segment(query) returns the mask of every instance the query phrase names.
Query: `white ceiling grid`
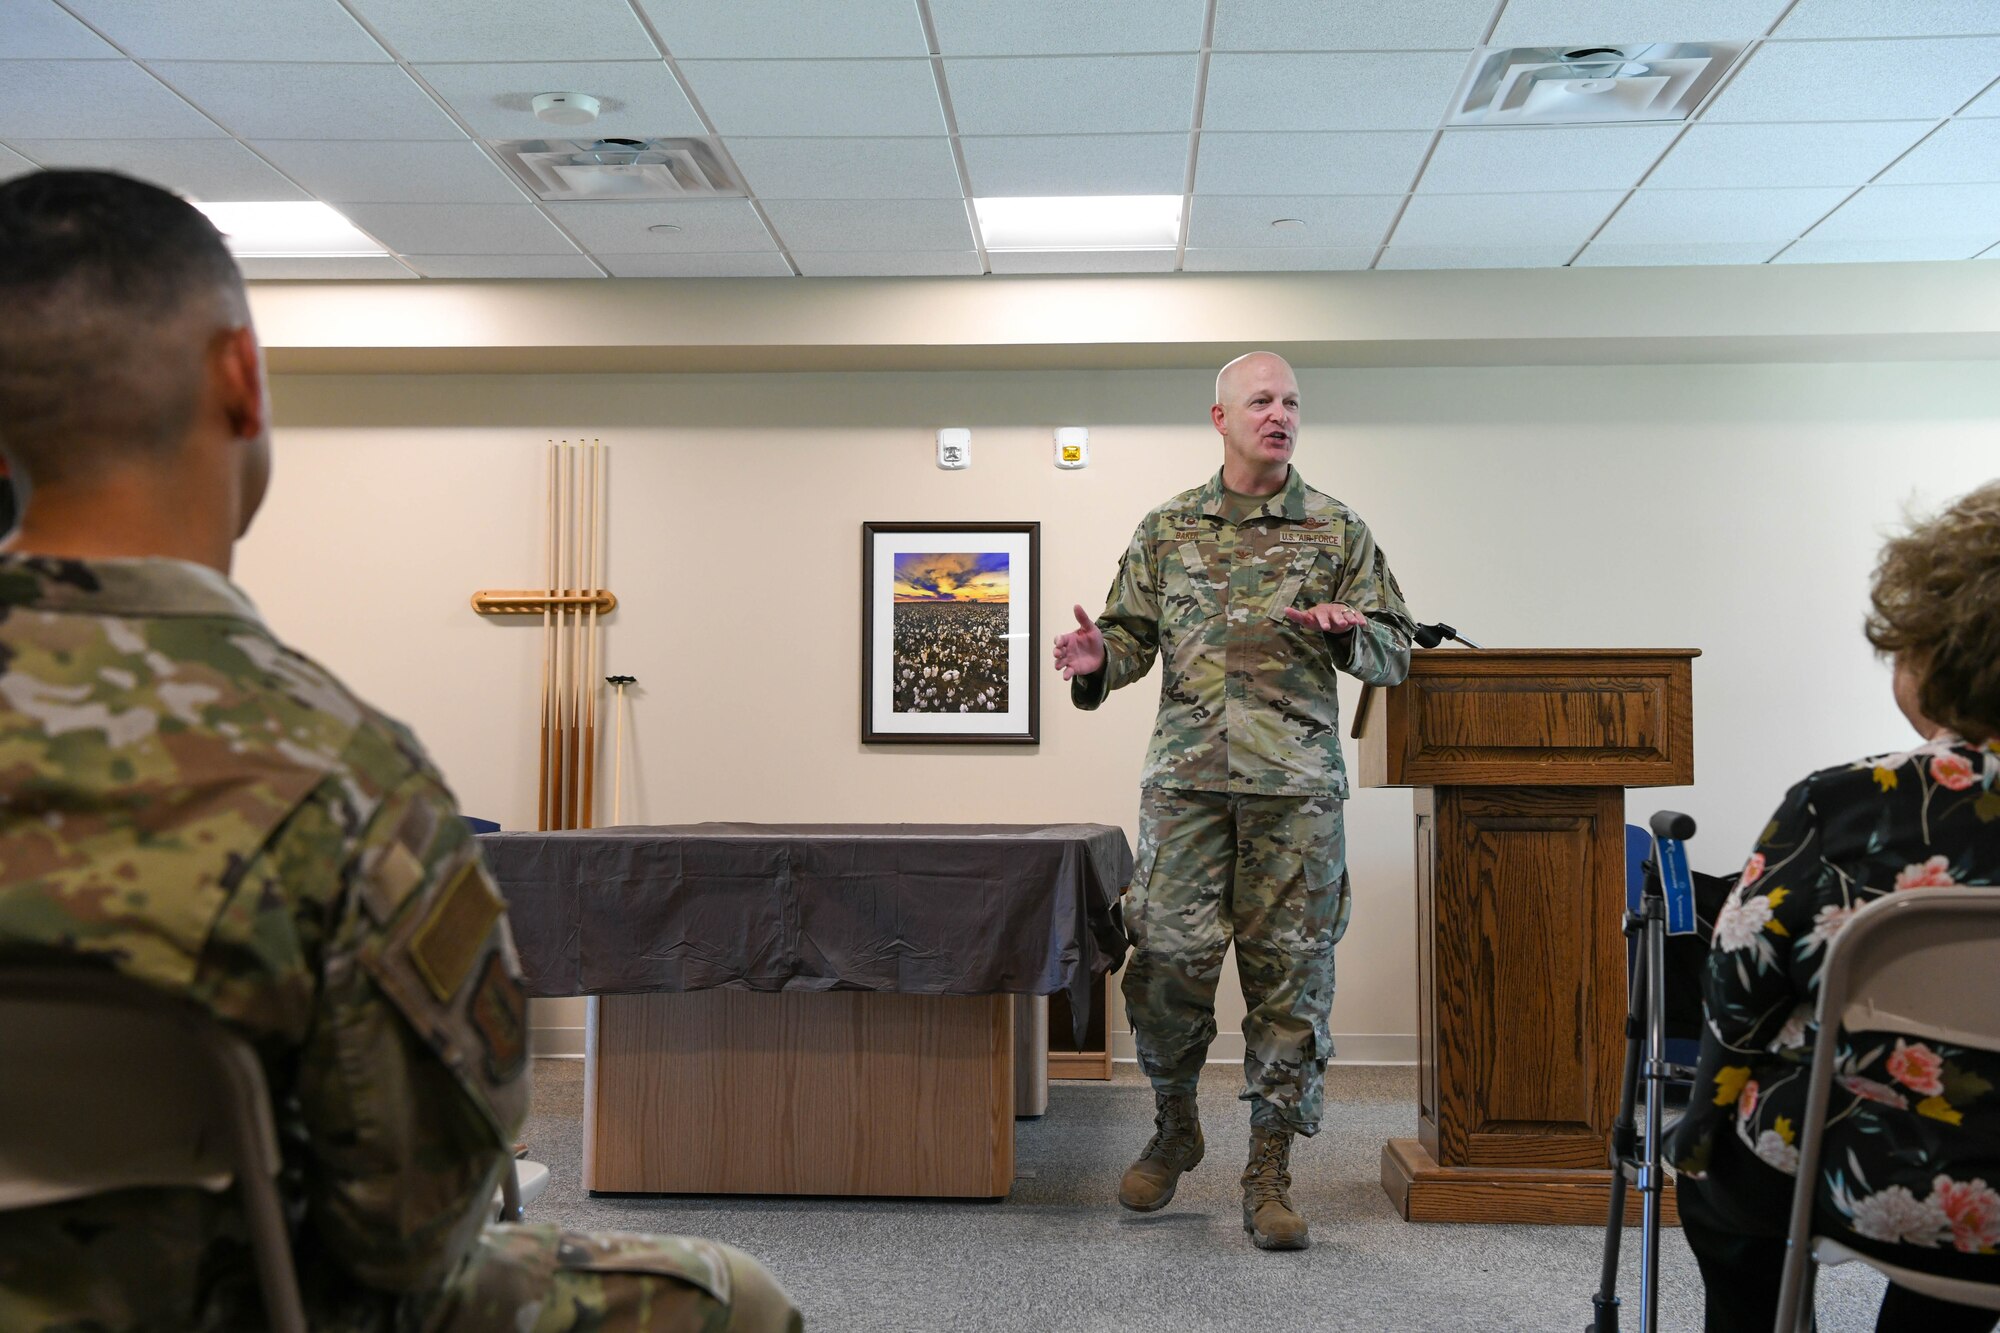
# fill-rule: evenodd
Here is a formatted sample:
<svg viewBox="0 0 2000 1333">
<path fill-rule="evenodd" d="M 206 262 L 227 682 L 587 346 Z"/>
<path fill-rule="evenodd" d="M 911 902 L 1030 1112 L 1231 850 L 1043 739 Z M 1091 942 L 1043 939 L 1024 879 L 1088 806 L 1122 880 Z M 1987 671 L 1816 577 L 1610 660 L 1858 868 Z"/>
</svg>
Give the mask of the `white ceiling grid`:
<svg viewBox="0 0 2000 1333">
<path fill-rule="evenodd" d="M 44 165 L 127 170 L 208 201 L 323 199 L 392 252 L 379 259 L 245 261 L 253 277 L 891 276 L 1842 262 L 2000 257 L 2000 5 L 1991 0 L 1633 0 L 1608 32 L 1602 0 L 1428 0 L 1419 6 L 1292 0 L 568 0 L 0 0 L 0 178 Z M 1450 107 L 1480 48 L 1632 44 L 1659 41 L 1749 43 L 1736 67 L 1686 123 L 1447 129 Z M 505 170 L 488 139 L 708 136 L 748 185 L 748 199 L 542 203 Z M 988 253 L 969 200 L 986 195 L 1181 194 L 1183 243 L 1171 251 Z M 603 111 L 583 132 L 552 129 L 531 114 L 534 93 L 589 91 Z"/>
</svg>

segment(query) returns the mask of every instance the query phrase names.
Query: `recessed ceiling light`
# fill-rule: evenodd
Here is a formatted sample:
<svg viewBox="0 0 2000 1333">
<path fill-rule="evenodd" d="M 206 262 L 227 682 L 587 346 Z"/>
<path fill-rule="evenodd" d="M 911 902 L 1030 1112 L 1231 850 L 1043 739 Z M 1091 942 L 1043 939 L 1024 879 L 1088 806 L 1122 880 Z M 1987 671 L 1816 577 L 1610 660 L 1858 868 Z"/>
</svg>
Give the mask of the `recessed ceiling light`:
<svg viewBox="0 0 2000 1333">
<path fill-rule="evenodd" d="M 1271 221 L 1270 226 L 1275 229 L 1288 230 L 1302 229 L 1307 225 L 1303 219 L 1295 218 L 1279 218 Z"/>
<path fill-rule="evenodd" d="M 1176 195 L 975 198 L 974 202 L 985 247 L 990 251 L 1097 250 L 1154 250 L 1175 248 L 1178 242 L 1182 196 Z"/>
<path fill-rule="evenodd" d="M 222 233 L 231 253 L 241 258 L 314 257 L 340 257 L 382 255 L 388 252 L 357 229 L 343 215 L 324 203 L 311 201 L 196 203 L 195 204 Z"/>
<path fill-rule="evenodd" d="M 657 234 L 669 234 L 682 232 L 683 228 L 679 224 L 665 223 L 648 225 L 647 231 Z"/>
</svg>

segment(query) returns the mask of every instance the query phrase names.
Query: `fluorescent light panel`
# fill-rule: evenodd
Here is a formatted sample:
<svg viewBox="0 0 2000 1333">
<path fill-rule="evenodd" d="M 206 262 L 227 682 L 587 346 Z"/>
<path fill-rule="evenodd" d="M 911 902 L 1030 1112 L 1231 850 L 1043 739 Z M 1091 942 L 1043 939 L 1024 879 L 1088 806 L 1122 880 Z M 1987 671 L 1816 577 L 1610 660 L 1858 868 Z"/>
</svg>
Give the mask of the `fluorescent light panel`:
<svg viewBox="0 0 2000 1333">
<path fill-rule="evenodd" d="M 358 230 L 341 214 L 323 202 L 279 202 L 194 203 L 224 235 L 230 252 L 240 258 L 308 258 L 386 255 L 387 251 Z"/>
<path fill-rule="evenodd" d="M 1177 247 L 1182 199 L 1180 195 L 1130 195 L 982 198 L 973 200 L 987 251 L 1156 250 Z"/>
</svg>

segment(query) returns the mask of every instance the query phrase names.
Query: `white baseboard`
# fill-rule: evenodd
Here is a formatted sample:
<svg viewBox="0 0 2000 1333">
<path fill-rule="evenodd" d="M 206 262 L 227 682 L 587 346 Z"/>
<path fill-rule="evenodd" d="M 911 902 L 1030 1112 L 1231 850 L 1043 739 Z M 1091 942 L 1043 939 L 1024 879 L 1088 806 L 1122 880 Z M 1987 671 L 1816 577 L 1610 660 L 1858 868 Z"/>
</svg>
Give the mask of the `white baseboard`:
<svg viewBox="0 0 2000 1333">
<path fill-rule="evenodd" d="M 535 1027 L 531 1029 L 531 1054 L 537 1057 L 570 1058 L 582 1058 L 585 1052 L 585 1027 L 578 1026 Z"/>
<path fill-rule="evenodd" d="M 1417 1061 L 1417 1039 L 1415 1034 L 1336 1034 L 1332 1036 L 1337 1054 L 1329 1063 L 1336 1065 L 1415 1065 Z M 1241 1033 L 1219 1033 L 1210 1046 L 1206 1063 L 1240 1065 L 1244 1056 L 1245 1042 Z M 1119 1032 L 1112 1035 L 1112 1055 L 1115 1062 L 1136 1063 L 1136 1053 L 1131 1032 Z"/>
<path fill-rule="evenodd" d="M 1334 1034 L 1337 1054 L 1331 1063 L 1342 1065 L 1415 1065 L 1417 1058 L 1417 1040 L 1415 1034 Z M 537 1057 L 580 1058 L 584 1055 L 585 1028 L 581 1026 L 534 1027 L 531 1032 L 531 1053 Z M 1209 1051 L 1208 1063 L 1241 1064 L 1245 1042 L 1240 1033 L 1218 1034 Z M 1130 1063 L 1137 1060 L 1130 1032 L 1113 1033 L 1113 1060 Z"/>
</svg>

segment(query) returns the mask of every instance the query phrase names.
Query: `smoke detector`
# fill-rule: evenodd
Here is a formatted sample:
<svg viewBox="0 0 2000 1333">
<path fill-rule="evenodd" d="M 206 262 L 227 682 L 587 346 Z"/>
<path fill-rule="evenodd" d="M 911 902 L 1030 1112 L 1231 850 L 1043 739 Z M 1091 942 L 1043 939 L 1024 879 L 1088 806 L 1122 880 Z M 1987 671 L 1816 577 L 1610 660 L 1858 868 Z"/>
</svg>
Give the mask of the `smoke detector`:
<svg viewBox="0 0 2000 1333">
<path fill-rule="evenodd" d="M 590 140 L 531 140 L 491 141 L 503 160 L 538 198 L 549 201 L 683 199 L 745 196 L 744 186 L 730 175 L 713 143 L 703 139 L 655 139 L 605 138 Z"/>
<path fill-rule="evenodd" d="M 538 119 L 550 124 L 562 126 L 574 126 L 592 123 L 597 119 L 600 109 L 599 99 L 588 94 L 576 92 L 545 92 L 532 97 L 531 108 Z"/>
<path fill-rule="evenodd" d="M 1476 53 L 1448 124 L 1455 126 L 1582 124 L 1684 121 L 1744 51 L 1744 43 L 1655 43 L 1651 44 L 1495 49 Z"/>
</svg>

